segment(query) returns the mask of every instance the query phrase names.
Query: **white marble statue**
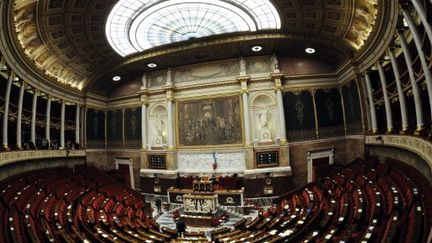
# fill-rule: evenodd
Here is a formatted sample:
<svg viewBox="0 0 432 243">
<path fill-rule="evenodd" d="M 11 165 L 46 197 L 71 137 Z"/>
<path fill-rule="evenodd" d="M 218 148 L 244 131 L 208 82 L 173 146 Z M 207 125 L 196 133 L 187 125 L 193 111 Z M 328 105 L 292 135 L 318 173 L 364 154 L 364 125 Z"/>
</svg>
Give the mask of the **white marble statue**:
<svg viewBox="0 0 432 243">
<path fill-rule="evenodd" d="M 272 140 L 271 135 L 271 131 L 268 125 L 269 125 L 268 123 L 269 117 L 268 110 L 264 108 L 265 109 L 262 109 L 258 115 L 261 128 L 260 131 L 261 135 L 260 138 L 260 142 L 271 142 Z"/>
<path fill-rule="evenodd" d="M 163 145 L 165 138 L 164 136 L 165 124 L 164 120 L 162 118 L 158 118 L 155 126 L 157 134 L 156 135 L 155 140 L 155 144 L 158 145 Z"/>
</svg>

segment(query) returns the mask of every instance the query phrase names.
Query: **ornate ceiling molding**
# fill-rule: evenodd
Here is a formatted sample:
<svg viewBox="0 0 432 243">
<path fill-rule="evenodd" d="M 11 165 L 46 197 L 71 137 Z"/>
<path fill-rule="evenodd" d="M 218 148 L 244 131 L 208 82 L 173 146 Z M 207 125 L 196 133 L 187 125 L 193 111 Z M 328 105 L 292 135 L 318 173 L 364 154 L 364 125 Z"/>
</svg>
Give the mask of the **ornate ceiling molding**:
<svg viewBox="0 0 432 243">
<path fill-rule="evenodd" d="M 159 58 L 166 61 L 171 54 L 178 60 L 174 67 L 198 62 L 203 54 L 203 62 L 225 58 L 221 52 L 215 52 L 208 58 L 201 52 L 205 49 L 226 47 L 230 43 L 232 55 L 244 54 L 237 47 L 260 42 L 271 47 L 271 51 L 278 51 L 288 43 L 309 43 L 323 48 L 321 57 L 328 57 L 328 62 L 336 66 L 335 73 L 340 74 L 339 66 L 349 60 L 359 64 L 359 70 L 364 67 L 363 63 L 370 63 L 386 44 L 389 39 L 380 39 L 382 35 L 392 32 L 395 15 L 395 1 L 371 0 L 271 0 L 282 18 L 280 31 L 256 32 L 249 34 L 227 34 L 165 45 L 122 59 L 110 47 L 104 32 L 105 21 L 116 0 L 49 0 L 45 1 L 27 0 L 2 0 L 2 23 L 8 31 L 1 32 L 3 40 L 0 48 L 20 77 L 30 80 L 35 87 L 40 87 L 48 93 L 66 93 L 70 96 L 82 97 L 82 93 L 90 91 L 98 93 L 102 88 L 108 91 L 116 86 L 106 76 L 113 69 L 136 75 L 143 72 L 142 64 L 150 59 Z M 291 50 L 284 49 L 285 54 Z M 98 95 L 106 95 L 102 92 Z"/>
</svg>

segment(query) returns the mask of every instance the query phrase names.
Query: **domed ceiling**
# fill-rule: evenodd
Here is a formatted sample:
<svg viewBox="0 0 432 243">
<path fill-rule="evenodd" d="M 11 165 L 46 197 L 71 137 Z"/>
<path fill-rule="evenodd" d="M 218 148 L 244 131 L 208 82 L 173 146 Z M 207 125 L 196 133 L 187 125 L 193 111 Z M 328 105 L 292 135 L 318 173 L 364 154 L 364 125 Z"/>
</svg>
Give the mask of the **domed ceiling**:
<svg viewBox="0 0 432 243">
<path fill-rule="evenodd" d="M 28 62 L 54 82 L 58 82 L 74 89 L 96 92 L 102 87 L 110 89 L 110 74 L 123 73 L 129 78 L 139 77 L 144 72 L 152 70 L 147 67 L 149 61 L 158 63 L 158 68 L 163 68 L 239 56 L 257 55 L 250 52 L 250 47 L 256 44 L 263 46 L 263 54 L 279 53 L 283 55 L 299 54 L 299 48 L 315 45 L 318 49 L 315 58 L 324 60 L 335 68 L 361 50 L 373 30 L 378 12 L 377 0 L 268 0 L 257 1 L 268 5 L 265 11 L 253 9 L 248 0 L 214 0 L 187 1 L 171 0 L 167 1 L 153 0 L 121 1 L 130 4 L 130 13 L 123 9 L 123 15 L 135 14 L 139 21 L 127 23 L 110 15 L 111 10 L 116 10 L 117 0 L 49 0 L 45 1 L 29 0 L 16 0 L 8 7 L 13 13 L 13 26 L 16 32 L 15 36 Z M 201 20 L 210 22 L 200 30 L 181 29 L 183 25 L 198 17 L 177 17 L 194 12 L 201 14 Z M 117 47 L 125 43 L 114 39 L 126 33 L 135 50 L 122 52 Z M 174 26 L 180 34 L 172 35 L 165 28 L 169 25 Z M 238 11 L 230 11 L 229 3 L 246 13 L 238 16 Z M 115 30 L 110 30 L 107 21 L 118 25 Z M 213 18 L 202 17 L 202 14 L 213 12 Z M 192 6 L 193 11 L 186 8 L 187 2 Z M 224 8 L 228 13 L 217 15 Z M 184 9 L 179 15 L 175 9 Z M 216 17 L 220 20 L 210 23 Z M 129 29 L 123 29 L 127 25 Z"/>
</svg>

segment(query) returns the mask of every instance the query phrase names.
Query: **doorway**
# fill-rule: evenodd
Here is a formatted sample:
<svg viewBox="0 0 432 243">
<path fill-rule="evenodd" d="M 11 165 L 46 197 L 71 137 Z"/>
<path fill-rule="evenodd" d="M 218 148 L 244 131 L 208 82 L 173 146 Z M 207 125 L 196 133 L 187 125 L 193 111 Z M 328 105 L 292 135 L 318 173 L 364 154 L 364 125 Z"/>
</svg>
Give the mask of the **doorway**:
<svg viewBox="0 0 432 243">
<path fill-rule="evenodd" d="M 126 180 L 130 182 L 128 184 L 132 187 L 130 188 L 135 189 L 134 178 L 133 168 L 133 164 L 131 158 L 117 157 L 115 158 L 115 162 L 116 170 L 117 170 L 123 174 L 127 175 L 127 176 Z"/>
<path fill-rule="evenodd" d="M 308 178 L 308 183 L 311 182 L 315 181 L 322 177 L 330 173 L 331 168 L 331 164 L 332 166 L 334 162 L 334 148 L 329 148 L 327 149 L 321 149 L 310 151 L 307 154 Z"/>
</svg>

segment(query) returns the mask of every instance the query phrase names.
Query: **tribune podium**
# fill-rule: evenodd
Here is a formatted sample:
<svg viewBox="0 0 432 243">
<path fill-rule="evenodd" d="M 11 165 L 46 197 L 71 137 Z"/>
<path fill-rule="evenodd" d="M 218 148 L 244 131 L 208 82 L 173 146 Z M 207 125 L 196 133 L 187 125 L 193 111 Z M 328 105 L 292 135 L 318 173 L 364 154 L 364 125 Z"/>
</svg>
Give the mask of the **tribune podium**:
<svg viewBox="0 0 432 243">
<path fill-rule="evenodd" d="M 214 182 L 207 179 L 208 178 L 198 179 L 193 181 L 193 191 L 189 193 L 183 195 L 184 212 L 181 216 L 187 225 L 201 227 L 211 227 L 212 221 L 216 215 L 218 203 L 218 195 L 214 191 L 215 189 Z"/>
<path fill-rule="evenodd" d="M 234 207 L 244 207 L 243 201 L 244 189 L 245 188 L 229 190 L 219 186 L 218 179 L 205 177 L 203 178 L 195 178 L 192 182 L 191 188 L 180 188 L 172 187 L 167 190 L 168 198 L 168 203 L 172 204 L 183 205 L 184 209 L 181 216 L 187 225 L 199 227 L 212 227 L 212 220 L 216 218 L 218 211 L 220 214 L 219 206 Z"/>
</svg>

